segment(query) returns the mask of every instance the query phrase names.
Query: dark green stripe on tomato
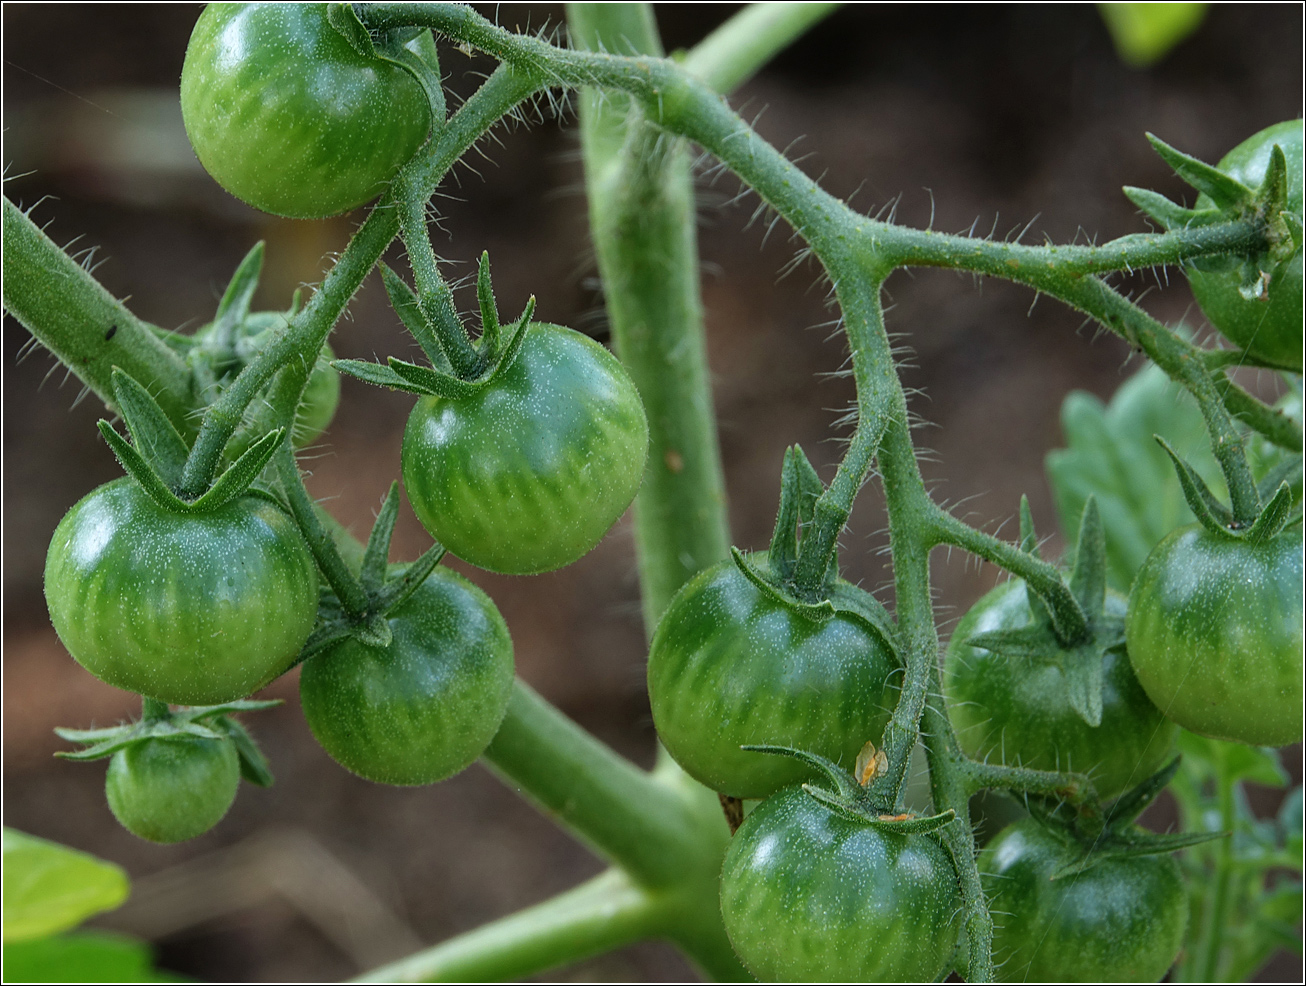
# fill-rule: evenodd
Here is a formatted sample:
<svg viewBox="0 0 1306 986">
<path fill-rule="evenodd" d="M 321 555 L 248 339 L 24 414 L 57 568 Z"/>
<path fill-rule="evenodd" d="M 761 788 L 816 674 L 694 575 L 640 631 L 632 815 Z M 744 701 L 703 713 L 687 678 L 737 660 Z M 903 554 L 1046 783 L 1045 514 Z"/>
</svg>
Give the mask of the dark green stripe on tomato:
<svg viewBox="0 0 1306 986">
<path fill-rule="evenodd" d="M 350 638 L 306 661 L 301 674 L 300 691 L 304 714 L 317 740 L 335 760 L 359 776 L 386 784 L 411 785 L 432 783 L 458 772 L 475 761 L 494 736 L 506 711 L 514 676 L 512 645 L 506 624 L 491 600 L 480 589 L 448 569 L 436 568 L 415 592 L 388 619 L 393 641 L 386 647 L 372 646 Z"/>
<path fill-rule="evenodd" d="M 216 704 L 242 698 L 288 669 L 315 623 L 318 599 L 318 571 L 292 518 L 266 499 L 247 495 L 205 514 L 173 514 L 158 506 L 128 477 L 97 488 L 76 504 L 58 525 L 46 557 L 45 592 L 52 623 L 71 655 L 89 671 L 111 685 L 172 703 L 194 705 Z"/>
<path fill-rule="evenodd" d="M 413 410 L 403 439 L 403 480 L 414 511 L 431 534 L 457 556 L 483 569 L 509 574 L 530 574 L 552 570 L 573 562 L 593 548 L 634 499 L 642 478 L 648 443 L 648 426 L 637 391 L 618 361 L 601 346 L 577 332 L 554 324 L 532 323 L 516 357 L 483 389 L 467 399 L 423 398 Z"/>
<path fill-rule="evenodd" d="M 699 574 L 677 593 L 659 624 L 651 646 L 648 669 L 649 693 L 655 725 L 666 749 L 687 772 L 712 789 L 734 797 L 759 798 L 810 776 L 810 768 L 794 759 L 740 750 L 742 744 L 782 745 L 820 754 L 851 770 L 858 752 L 869 739 L 878 743 L 897 700 L 896 661 L 878 636 L 859 620 L 840 614 L 819 622 L 806 618 L 755 587 L 730 560 Z"/>
</svg>

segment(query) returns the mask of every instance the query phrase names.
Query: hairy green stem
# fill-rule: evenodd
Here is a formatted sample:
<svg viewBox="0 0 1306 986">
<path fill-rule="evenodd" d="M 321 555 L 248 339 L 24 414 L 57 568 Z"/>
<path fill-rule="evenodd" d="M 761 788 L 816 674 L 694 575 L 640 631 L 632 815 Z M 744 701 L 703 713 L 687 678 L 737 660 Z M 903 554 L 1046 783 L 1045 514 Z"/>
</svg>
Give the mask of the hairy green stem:
<svg viewBox="0 0 1306 986">
<path fill-rule="evenodd" d="M 749 4 L 696 45 L 681 62 L 682 68 L 718 92 L 729 93 L 750 78 L 776 54 L 816 24 L 841 7 L 841 3 L 814 2 L 810 3 L 769 2 Z"/>
<path fill-rule="evenodd" d="M 971 794 L 990 789 L 1022 792 L 1054 796 L 1074 805 L 1090 802 L 1096 799 L 1095 789 L 1087 775 L 1068 772 L 1058 772 L 1038 770 L 995 763 L 983 763 L 967 760 L 962 767 L 969 780 L 969 790 Z"/>
<path fill-rule="evenodd" d="M 387 965 L 371 970 L 353 982 L 508 982 L 618 948 L 654 934 L 658 930 L 661 899 L 640 886 L 620 869 L 612 869 L 562 894 Z"/>
<path fill-rule="evenodd" d="M 3 304 L 23 325 L 109 407 L 116 407 L 111 377 L 114 366 L 123 370 L 149 390 L 182 435 L 193 434 L 196 423 L 189 417 L 195 403 L 190 372 L 181 357 L 158 337 L 163 331 L 136 317 L 98 282 L 87 269 L 73 259 L 32 222 L 29 215 L 4 196 L 3 205 Z"/>
<path fill-rule="evenodd" d="M 1215 850 L 1215 882 L 1204 915 L 1202 937 L 1203 948 L 1200 955 L 1196 980 L 1200 982 L 1219 982 L 1224 978 L 1222 972 L 1224 941 L 1224 932 L 1228 922 L 1228 909 L 1232 900 L 1231 885 L 1233 879 L 1234 857 L 1233 837 L 1224 837 Z M 1226 832 L 1233 832 L 1237 822 L 1234 794 L 1236 781 L 1225 756 L 1222 753 L 1217 776 L 1220 828 Z"/>
<path fill-rule="evenodd" d="M 1090 629 L 1082 609 L 1057 568 L 1014 545 L 971 527 L 941 508 L 936 507 L 932 513 L 933 538 L 934 544 L 949 544 L 966 550 L 1001 567 L 1022 579 L 1047 603 L 1058 637 L 1067 645 L 1083 642 Z"/>
</svg>

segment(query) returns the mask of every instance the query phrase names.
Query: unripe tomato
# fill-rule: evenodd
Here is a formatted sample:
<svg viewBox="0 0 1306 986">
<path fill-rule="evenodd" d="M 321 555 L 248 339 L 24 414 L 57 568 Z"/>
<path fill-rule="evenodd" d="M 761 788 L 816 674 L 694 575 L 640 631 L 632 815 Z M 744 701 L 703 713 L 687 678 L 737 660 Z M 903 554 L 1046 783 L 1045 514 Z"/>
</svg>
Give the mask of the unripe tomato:
<svg viewBox="0 0 1306 986">
<path fill-rule="evenodd" d="M 1159 855 L 1107 858 L 1081 873 L 1053 878 L 1055 871 L 1073 858 L 1070 851 L 1040 823 L 1029 818 L 1003 830 L 982 852 L 978 863 L 994 923 L 993 956 L 997 979 L 1010 982 L 1158 982 L 1173 965 L 1183 945 L 1189 906 L 1182 875 L 1172 855 Z"/>
<path fill-rule="evenodd" d="M 808 777 L 811 769 L 796 759 L 740 750 L 742 744 L 780 745 L 816 753 L 850 769 L 867 740 L 879 741 L 897 700 L 896 660 L 881 638 L 860 619 L 841 613 L 822 621 L 811 620 L 758 589 L 730 560 L 698 574 L 672 600 L 655 633 L 648 661 L 648 687 L 655 727 L 668 752 L 692 776 L 714 790 L 738 798 L 760 798 Z"/>
<path fill-rule="evenodd" d="M 218 824 L 236 797 L 240 775 L 238 755 L 233 741 L 225 738 L 218 740 L 189 736 L 151 738 L 119 750 L 111 758 L 106 778 L 106 797 L 113 814 L 124 827 L 141 838 L 160 843 L 175 843 L 196 837 Z"/>
<path fill-rule="evenodd" d="M 1024 581 L 1013 580 L 997 586 L 970 609 L 954 630 L 945 658 L 943 682 L 950 718 L 964 752 L 972 758 L 1046 770 L 1078 771 L 1089 775 L 1101 797 L 1110 797 L 1143 780 L 1164 765 L 1178 730 L 1148 699 L 1122 649 L 1103 654 L 1102 718 L 1099 727 L 1090 726 L 1071 705 L 1065 677 L 1056 663 L 990 651 L 966 643 L 975 634 L 1021 627 L 1033 620 Z M 1106 613 L 1123 618 L 1127 605 L 1124 597 L 1108 591 Z"/>
<path fill-rule="evenodd" d="M 544 323 L 531 323 L 517 355 L 488 385 L 467 399 L 422 398 L 413 409 L 402 442 L 402 469 L 405 488 L 415 513 L 432 536 L 459 557 L 480 568 L 507 574 L 532 574 L 561 568 L 591 551 L 631 503 L 641 484 L 648 445 L 648 427 L 639 393 L 621 365 L 604 347 L 572 329 Z"/>
<path fill-rule="evenodd" d="M 336 761 L 362 777 L 387 784 L 414 785 L 438 782 L 472 764 L 493 738 L 506 711 L 514 677 L 512 646 L 506 624 L 491 600 L 480 589 L 450 570 L 438 566 L 406 602 L 390 615 L 391 644 L 379 648 L 351 637 L 306 661 L 300 677 L 300 693 L 304 714 L 317 740 Z"/>
<path fill-rule="evenodd" d="M 1126 628 L 1129 654 L 1140 682 L 1158 708 L 1181 726 L 1203 735 L 1257 745 L 1281 746 L 1302 740 L 1303 674 L 1303 545 L 1301 529 L 1286 531 L 1260 545 L 1214 534 L 1197 524 L 1173 532 L 1156 545 L 1138 572 L 1131 590 Z"/>
<path fill-rule="evenodd" d="M 721 878 L 721 911 L 730 941 L 748 969 L 762 981 L 837 983 L 932 982 L 946 972 L 958 939 L 961 905 L 956 873 L 947 852 L 931 836 L 888 833 L 833 813 L 798 787 L 789 787 L 766 800 L 747 817 L 728 848 Z"/>
<path fill-rule="evenodd" d="M 1234 260 L 1201 262 L 1186 271 L 1194 294 L 1205 316 L 1226 337 L 1255 356 L 1301 371 L 1303 354 L 1303 251 L 1299 248 L 1271 269 L 1264 297 L 1249 299 L 1240 294 L 1242 265 Z M 1239 144 L 1220 161 L 1218 168 L 1254 190 L 1263 182 L 1274 144 L 1282 146 L 1287 162 L 1288 211 L 1303 216 L 1303 121 L 1294 119 L 1268 127 Z M 1197 208 L 1211 208 L 1214 204 L 1204 196 L 1198 197 Z"/>
<path fill-rule="evenodd" d="M 193 30 L 182 71 L 181 102 L 185 129 L 202 164 L 227 191 L 258 209 L 292 218 L 321 218 L 347 211 L 374 199 L 424 142 L 430 127 L 429 103 L 417 81 L 397 65 L 358 53 L 328 24 L 326 3 L 215 3 L 207 5 Z"/>
<path fill-rule="evenodd" d="M 284 511 L 263 497 L 245 495 L 213 511 L 193 514 L 172 513 L 156 505 L 133 479 L 123 478 L 97 488 L 76 504 L 58 525 L 47 553 L 44 586 L 51 619 L 68 652 L 93 675 L 116 687 L 172 703 L 192 705 L 217 704 L 243 698 L 287 670 L 315 624 L 318 602 L 317 567 L 296 525 Z"/>
</svg>

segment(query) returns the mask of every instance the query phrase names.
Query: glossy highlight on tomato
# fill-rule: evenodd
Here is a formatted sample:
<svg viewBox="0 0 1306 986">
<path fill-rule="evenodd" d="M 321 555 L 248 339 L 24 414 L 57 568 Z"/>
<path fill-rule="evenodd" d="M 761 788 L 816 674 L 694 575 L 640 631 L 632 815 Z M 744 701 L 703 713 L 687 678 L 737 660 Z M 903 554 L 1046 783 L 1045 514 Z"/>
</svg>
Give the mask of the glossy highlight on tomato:
<svg viewBox="0 0 1306 986">
<path fill-rule="evenodd" d="M 300 695 L 305 716 L 316 739 L 337 762 L 364 778 L 387 784 L 418 785 L 440 781 L 471 765 L 494 737 L 506 711 L 514 677 L 512 645 L 506 624 L 491 600 L 479 588 L 446 568 L 437 567 L 414 593 L 388 617 L 392 642 L 383 648 L 349 638 L 306 661 L 300 677 Z"/>
<path fill-rule="evenodd" d="M 1300 247 L 1268 270 L 1269 280 L 1262 298 L 1247 298 L 1242 295 L 1242 264 L 1234 259 L 1199 262 L 1186 272 L 1195 297 L 1204 314 L 1225 337 L 1253 355 L 1301 372 L 1303 355 L 1303 252 Z M 1282 147 L 1287 165 L 1287 209 L 1301 219 L 1304 205 L 1303 120 L 1285 121 L 1262 130 L 1234 148 L 1218 164 L 1219 169 L 1254 190 L 1261 188 L 1274 144 Z M 1204 195 L 1198 198 L 1197 208 L 1211 208 L 1214 204 Z"/>
<path fill-rule="evenodd" d="M 93 490 L 67 513 L 56 529 L 47 554 L 44 585 L 51 621 L 69 653 L 92 674 L 113 686 L 172 703 L 192 705 L 216 704 L 243 698 L 285 671 L 292 663 L 315 623 L 318 603 L 317 568 L 298 529 L 288 515 L 268 499 L 248 494 L 208 513 L 174 514 L 154 504 L 135 481 L 124 477 Z"/>
<path fill-rule="evenodd" d="M 105 793 L 110 809 L 122 825 L 138 837 L 157 843 L 173 843 L 191 839 L 213 828 L 227 812 L 236 795 L 240 777 L 238 754 L 230 739 L 211 739 L 189 736 L 172 736 L 142 740 L 113 754 L 106 777 Z"/>
<path fill-rule="evenodd" d="M 1302 740 L 1303 674 L 1303 544 L 1300 526 L 1259 544 L 1219 535 L 1195 525 L 1174 531 L 1155 546 L 1137 574 L 1130 595 L 1126 630 L 1130 656 L 1139 680 L 1155 704 L 1172 720 L 1200 735 L 1258 745 L 1282 746 Z"/>
<path fill-rule="evenodd" d="M 569 565 L 594 547 L 632 502 L 642 480 L 648 445 L 648 427 L 639 393 L 618 360 L 599 344 L 572 329 L 545 323 L 531 323 L 517 355 L 483 389 L 463 400 L 423 397 L 412 410 L 402 443 L 403 482 L 413 509 L 428 531 L 455 555 L 478 567 L 505 574 L 535 574 Z"/>
<path fill-rule="evenodd" d="M 1028 819 L 1004 829 L 981 853 L 978 864 L 994 923 L 993 956 L 997 979 L 1010 982 L 1159 982 L 1173 964 L 1183 945 L 1189 906 L 1182 874 L 1172 855 L 1158 855 L 1106 858 L 1082 873 L 1052 878 L 1055 871 L 1078 855 L 1036 820 Z"/>
<path fill-rule="evenodd" d="M 866 741 L 879 742 L 897 700 L 898 677 L 895 656 L 865 621 L 844 612 L 816 622 L 759 589 L 729 560 L 698 574 L 675 595 L 655 632 L 648 661 L 648 687 L 655 727 L 668 752 L 691 776 L 720 793 L 739 798 L 760 798 L 810 777 L 810 768 L 796 759 L 740 750 L 743 744 L 779 745 L 816 753 L 850 770 Z M 844 591 L 860 591 L 843 582 Z"/>
<path fill-rule="evenodd" d="M 967 641 L 976 634 L 1022 627 L 1033 620 L 1024 581 L 1012 580 L 999 585 L 976 603 L 956 626 L 945 656 L 943 680 L 950 718 L 964 752 L 973 759 L 1046 770 L 1078 771 L 1089 775 L 1101 797 L 1112 797 L 1160 769 L 1169 754 L 1178 730 L 1153 704 L 1138 682 L 1123 648 L 1104 653 L 1101 725 L 1091 727 L 1071 705 L 1063 671 L 1056 664 L 972 647 Z M 1124 618 L 1127 600 L 1113 592 L 1106 593 L 1106 614 Z"/>
<path fill-rule="evenodd" d="M 930 836 L 889 833 L 835 814 L 798 787 L 789 787 L 763 802 L 745 820 L 727 850 L 721 878 L 721 913 L 732 945 L 748 969 L 762 981 L 831 982 L 928 982 L 937 980 L 949 967 L 959 935 L 961 902 L 956 874 L 947 852 Z"/>
<path fill-rule="evenodd" d="M 426 139 L 431 124 L 428 101 L 417 81 L 397 65 L 358 53 L 329 25 L 325 3 L 211 3 L 204 9 L 191 35 L 181 76 L 181 104 L 186 132 L 203 166 L 227 191 L 262 211 L 295 218 L 320 218 L 348 211 L 375 198 Z"/>
</svg>

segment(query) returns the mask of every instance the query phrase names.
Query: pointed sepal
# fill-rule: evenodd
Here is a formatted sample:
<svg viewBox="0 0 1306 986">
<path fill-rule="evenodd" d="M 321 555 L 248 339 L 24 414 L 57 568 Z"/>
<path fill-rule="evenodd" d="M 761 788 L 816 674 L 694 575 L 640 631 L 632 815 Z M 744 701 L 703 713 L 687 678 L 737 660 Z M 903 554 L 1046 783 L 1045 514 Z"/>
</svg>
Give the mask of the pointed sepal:
<svg viewBox="0 0 1306 986">
<path fill-rule="evenodd" d="M 446 549 L 437 542 L 416 561 L 407 566 L 401 575 L 390 579 L 377 593 L 374 600 L 374 607 L 383 614 L 390 614 L 400 606 L 417 590 L 446 554 Z"/>
<path fill-rule="evenodd" d="M 416 294 L 401 277 L 382 262 L 379 266 L 383 283 L 392 307 L 436 370 L 452 374 L 452 368 L 432 328 L 423 313 Z"/>
<path fill-rule="evenodd" d="M 810 522 L 814 515 L 816 499 L 824 492 L 824 487 L 801 447 L 795 445 L 786 449 L 782 470 L 780 503 L 768 557 L 774 574 L 783 582 L 792 576 L 798 554 L 798 538 L 800 527 Z"/>
<path fill-rule="evenodd" d="M 249 313 L 253 297 L 259 283 L 264 260 L 264 242 L 260 241 L 251 248 L 238 266 L 227 286 L 216 310 L 211 331 L 220 335 L 228 335 L 245 320 Z"/>
<path fill-rule="evenodd" d="M 1245 540 L 1253 544 L 1264 544 L 1282 531 L 1292 518 L 1294 510 L 1294 498 L 1292 490 L 1287 482 L 1283 482 L 1249 529 L 1245 532 Z"/>
<path fill-rule="evenodd" d="M 364 590 L 370 594 L 379 590 L 385 581 L 391 541 L 399 511 L 399 486 L 396 480 L 391 486 L 374 523 L 364 555 L 360 572 L 360 580 Z"/>
<path fill-rule="evenodd" d="M 731 551 L 733 561 L 740 572 L 760 591 L 778 602 L 797 615 L 816 623 L 824 622 L 836 615 L 836 608 L 831 600 L 826 599 L 813 603 L 798 599 L 772 580 L 770 572 L 764 572 L 738 549 L 732 546 Z"/>
<path fill-rule="evenodd" d="M 1106 558 L 1105 537 L 1095 496 L 1090 493 L 1086 500 L 1081 519 L 1075 552 L 1075 559 L 1069 582 L 1069 587 L 1079 603 L 1090 626 L 1098 621 L 1103 611 L 1106 587 Z"/>
<path fill-rule="evenodd" d="M 483 251 L 479 261 L 477 283 L 477 295 L 482 324 L 481 353 L 492 362 L 498 354 L 501 343 L 501 329 L 496 301 L 493 294 L 488 251 Z"/>
<path fill-rule="evenodd" d="M 1158 434 L 1155 439 L 1171 458 L 1187 503 L 1198 520 L 1207 530 L 1217 534 L 1228 534 L 1233 518 L 1232 512 L 1213 495 L 1202 477 Z"/>
<path fill-rule="evenodd" d="M 141 454 L 105 420 L 101 419 L 97 425 L 104 439 L 125 471 L 136 481 L 153 502 L 163 510 L 184 513 L 189 511 L 190 505 L 178 497 L 163 481 Z"/>
<path fill-rule="evenodd" d="M 204 494 L 187 506 L 190 512 L 214 511 L 247 493 L 251 485 L 260 475 L 286 436 L 287 430 L 283 427 L 269 433 L 249 447 L 229 468 L 224 471 Z"/>
<path fill-rule="evenodd" d="M 118 409 L 126 424 L 134 445 L 166 486 L 171 487 L 179 483 L 189 454 L 189 449 L 167 415 L 146 388 L 119 367 L 113 367 L 111 380 Z"/>
<path fill-rule="evenodd" d="M 335 31 L 342 36 L 357 53 L 368 58 L 378 57 L 370 33 L 359 17 L 352 3 L 331 2 L 327 4 L 327 21 Z"/>
<path fill-rule="evenodd" d="M 463 400 L 473 395 L 485 386 L 485 380 L 471 382 L 462 380 L 452 375 L 441 373 L 430 368 L 389 357 L 388 362 L 390 369 L 412 387 L 430 395 L 452 400 Z"/>
<path fill-rule="evenodd" d="M 833 788 L 832 794 L 848 803 L 854 803 L 860 800 L 864 793 L 862 788 L 853 777 L 835 763 L 824 757 L 814 753 L 780 745 L 766 744 L 749 744 L 740 746 L 741 750 L 789 757 L 800 761 L 815 769 Z"/>
<path fill-rule="evenodd" d="M 1250 203 L 1254 197 L 1254 192 L 1240 182 L 1214 167 L 1172 147 L 1149 132 L 1147 138 L 1155 150 L 1171 167 L 1177 175 L 1192 187 L 1205 194 L 1221 209 L 1240 209 Z"/>
<path fill-rule="evenodd" d="M 1142 212 L 1160 224 L 1163 229 L 1170 231 L 1222 221 L 1226 218 L 1220 209 L 1209 209 L 1199 210 L 1187 208 L 1179 205 L 1157 192 L 1132 186 L 1126 186 L 1122 189 L 1126 197 Z"/>
<path fill-rule="evenodd" d="M 412 393 L 421 396 L 429 396 L 428 390 L 411 383 L 394 371 L 390 366 L 364 361 L 348 359 L 332 360 L 331 365 L 341 372 L 375 386 Z"/>
<path fill-rule="evenodd" d="M 214 726 L 225 733 L 234 744 L 238 755 L 240 773 L 244 779 L 257 786 L 266 788 L 272 786 L 274 782 L 269 763 L 249 733 L 242 724 L 225 716 L 219 716 L 214 721 Z"/>
<path fill-rule="evenodd" d="M 1082 650 L 1078 648 L 1067 652 L 1062 662 L 1062 670 L 1067 690 L 1067 696 L 1071 706 L 1086 724 L 1095 728 L 1100 726 L 1102 720 L 1103 656 L 1099 648 L 1089 647 Z"/>
</svg>

